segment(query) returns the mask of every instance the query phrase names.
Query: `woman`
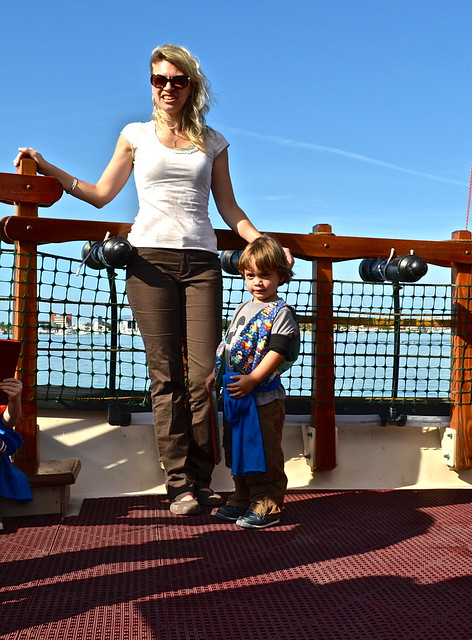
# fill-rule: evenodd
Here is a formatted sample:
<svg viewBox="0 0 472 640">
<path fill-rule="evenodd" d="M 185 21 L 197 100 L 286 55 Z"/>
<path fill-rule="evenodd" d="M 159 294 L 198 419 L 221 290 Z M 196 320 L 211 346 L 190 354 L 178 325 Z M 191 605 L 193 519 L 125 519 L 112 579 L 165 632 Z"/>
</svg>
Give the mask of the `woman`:
<svg viewBox="0 0 472 640">
<path fill-rule="evenodd" d="M 109 164 L 96 184 L 83 182 L 49 163 L 34 149 L 20 147 L 15 166 L 24 155 L 36 159 L 39 173 L 55 176 L 67 192 L 99 208 L 110 202 L 125 185 L 133 169 L 139 201 L 139 210 L 128 238 L 138 251 L 127 268 L 127 294 L 145 345 L 151 384 L 151 394 L 156 436 L 160 457 L 166 472 L 166 484 L 172 513 L 187 515 L 199 513 L 201 505 L 218 506 L 222 498 L 211 490 L 210 483 L 214 465 L 209 418 L 209 405 L 205 382 L 214 365 L 214 353 L 221 337 L 222 282 L 215 234 L 207 215 L 210 189 L 220 214 L 229 227 L 248 242 L 261 235 L 235 201 L 229 172 L 227 142 L 222 135 L 204 125 L 210 99 L 209 84 L 196 59 L 184 48 L 170 44 L 158 47 L 152 52 L 150 66 L 154 110 L 150 122 L 129 124 L 122 131 Z M 187 362 L 186 373 L 183 361 L 183 354 Z"/>
</svg>

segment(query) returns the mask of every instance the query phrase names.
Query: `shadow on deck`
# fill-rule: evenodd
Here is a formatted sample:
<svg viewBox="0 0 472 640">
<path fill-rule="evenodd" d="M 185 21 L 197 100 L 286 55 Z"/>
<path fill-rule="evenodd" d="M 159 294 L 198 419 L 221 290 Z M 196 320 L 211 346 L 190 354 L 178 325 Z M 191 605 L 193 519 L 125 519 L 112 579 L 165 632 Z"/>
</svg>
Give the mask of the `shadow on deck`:
<svg viewBox="0 0 472 640">
<path fill-rule="evenodd" d="M 471 639 L 472 587 L 472 488 L 389 491 L 290 491 L 281 526 L 261 531 L 251 531 L 221 523 L 209 512 L 196 517 L 173 516 L 164 497 L 151 495 L 86 499 L 78 516 L 38 516 L 5 519 L 1 542 L 0 580 L 2 603 L 0 631 L 3 640 L 72 639 L 92 638 L 152 640 L 234 640 L 303 639 L 430 640 L 446 637 L 450 640 Z"/>
</svg>

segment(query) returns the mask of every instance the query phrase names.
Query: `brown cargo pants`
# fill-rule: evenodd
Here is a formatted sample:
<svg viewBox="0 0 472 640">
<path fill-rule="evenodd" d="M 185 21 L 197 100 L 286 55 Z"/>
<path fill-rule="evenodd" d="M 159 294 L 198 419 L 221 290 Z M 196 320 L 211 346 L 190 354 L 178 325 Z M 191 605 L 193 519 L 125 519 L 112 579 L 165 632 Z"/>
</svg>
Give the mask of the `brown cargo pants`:
<svg viewBox="0 0 472 640">
<path fill-rule="evenodd" d="M 222 278 L 218 255 L 206 251 L 140 248 L 127 269 L 127 295 L 144 343 L 151 384 L 151 395 L 156 439 L 160 457 L 166 473 L 166 485 L 170 500 L 187 491 L 194 492 L 210 485 L 214 464 L 209 417 L 210 404 L 204 382 L 214 368 L 215 352 L 221 336 Z M 182 349 L 187 359 L 188 377 L 186 381 Z"/>
</svg>

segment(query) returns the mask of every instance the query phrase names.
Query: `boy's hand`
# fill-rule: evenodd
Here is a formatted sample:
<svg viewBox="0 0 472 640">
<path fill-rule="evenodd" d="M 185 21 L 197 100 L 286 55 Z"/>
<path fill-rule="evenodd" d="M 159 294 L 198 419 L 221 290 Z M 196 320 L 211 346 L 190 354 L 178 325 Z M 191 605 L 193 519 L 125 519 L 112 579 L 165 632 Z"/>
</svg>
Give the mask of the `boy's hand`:
<svg viewBox="0 0 472 640">
<path fill-rule="evenodd" d="M 15 378 L 5 378 L 0 384 L 0 389 L 6 393 L 10 401 L 20 398 L 22 391 L 22 385 L 21 381 Z"/>
<path fill-rule="evenodd" d="M 231 380 L 235 380 L 227 385 L 227 389 L 231 398 L 240 398 L 245 396 L 251 392 L 256 385 L 252 378 L 248 375 L 236 374 L 238 375 L 231 376 Z"/>
</svg>

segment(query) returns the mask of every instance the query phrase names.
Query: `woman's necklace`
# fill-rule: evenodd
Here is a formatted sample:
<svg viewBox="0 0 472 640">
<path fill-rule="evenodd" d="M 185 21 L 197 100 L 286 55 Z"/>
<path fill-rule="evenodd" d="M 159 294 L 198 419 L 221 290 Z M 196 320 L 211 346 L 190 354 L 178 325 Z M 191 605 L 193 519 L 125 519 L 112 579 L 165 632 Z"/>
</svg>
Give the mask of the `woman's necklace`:
<svg viewBox="0 0 472 640">
<path fill-rule="evenodd" d="M 173 133 L 172 134 L 174 137 L 172 141 L 173 146 L 174 144 L 174 149 L 178 147 L 179 142 L 180 142 L 184 143 L 184 147 L 188 146 L 189 140 L 185 134 L 181 131 L 180 130 L 178 134 L 174 129 L 169 129 L 169 131 Z"/>
<path fill-rule="evenodd" d="M 176 148 L 177 146 L 178 140 L 181 138 L 174 133 L 176 132 L 173 132 L 176 137 L 173 141 L 173 147 Z"/>
<path fill-rule="evenodd" d="M 156 123 L 155 128 L 156 134 L 159 140 L 164 144 L 173 148 L 178 148 L 179 142 L 182 141 L 188 142 L 188 138 L 184 135 L 182 135 L 182 132 L 177 133 L 173 127 L 159 127 Z"/>
</svg>

